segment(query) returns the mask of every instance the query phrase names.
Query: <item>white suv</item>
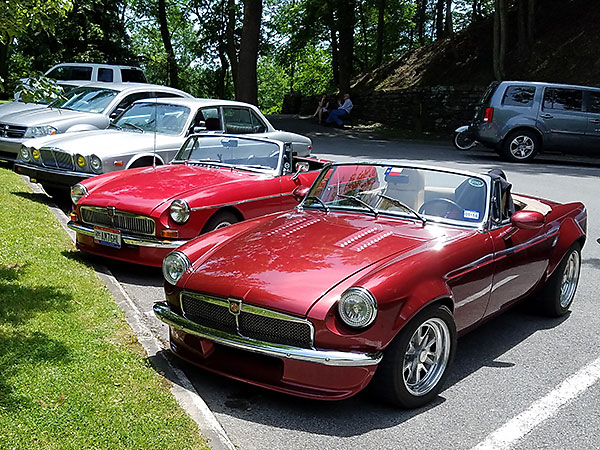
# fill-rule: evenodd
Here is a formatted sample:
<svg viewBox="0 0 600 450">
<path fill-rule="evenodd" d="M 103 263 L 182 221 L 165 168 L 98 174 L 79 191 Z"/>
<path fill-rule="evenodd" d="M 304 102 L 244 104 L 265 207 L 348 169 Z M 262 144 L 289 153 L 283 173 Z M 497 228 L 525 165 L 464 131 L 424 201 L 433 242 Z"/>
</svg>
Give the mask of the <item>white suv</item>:
<svg viewBox="0 0 600 450">
<path fill-rule="evenodd" d="M 87 81 L 112 82 L 116 83 L 127 82 L 146 83 L 147 81 L 144 73 L 140 68 L 132 66 L 116 65 L 89 63 L 60 63 L 49 69 L 45 74 L 46 77 L 55 79 L 58 81 Z"/>
</svg>

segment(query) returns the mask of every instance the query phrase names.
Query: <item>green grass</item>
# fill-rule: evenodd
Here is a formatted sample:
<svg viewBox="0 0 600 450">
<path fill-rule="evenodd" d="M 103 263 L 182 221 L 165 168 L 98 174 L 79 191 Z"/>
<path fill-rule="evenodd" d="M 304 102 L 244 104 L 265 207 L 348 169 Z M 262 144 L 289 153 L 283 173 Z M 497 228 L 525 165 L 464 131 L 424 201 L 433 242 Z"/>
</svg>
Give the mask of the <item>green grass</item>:
<svg viewBox="0 0 600 450">
<path fill-rule="evenodd" d="M 90 268 L 81 262 L 69 238 L 36 194 L 13 172 L 0 167 L 0 449 L 188 449 L 208 448 L 196 425 L 177 404 L 169 392 L 169 383 L 154 370 L 110 294 Z"/>
</svg>

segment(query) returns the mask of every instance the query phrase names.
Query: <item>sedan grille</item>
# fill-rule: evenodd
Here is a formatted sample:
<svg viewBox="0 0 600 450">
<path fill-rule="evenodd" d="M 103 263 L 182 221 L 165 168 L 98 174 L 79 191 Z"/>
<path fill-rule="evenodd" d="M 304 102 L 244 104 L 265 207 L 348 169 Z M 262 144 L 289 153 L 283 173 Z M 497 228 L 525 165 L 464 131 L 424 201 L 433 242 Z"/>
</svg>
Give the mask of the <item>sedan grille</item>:
<svg viewBox="0 0 600 450">
<path fill-rule="evenodd" d="M 3 123 L 0 123 L 0 137 L 15 138 L 23 138 L 25 134 L 27 128 L 22 126 L 11 125 Z"/>
<path fill-rule="evenodd" d="M 183 292 L 181 298 L 181 306 L 185 317 L 192 321 L 204 326 L 220 331 L 237 334 L 244 337 L 270 343 L 306 348 L 312 348 L 314 336 L 313 325 L 307 320 L 298 318 L 270 310 L 241 303 L 238 314 L 231 312 L 230 301 L 239 306 L 239 300 L 224 299 L 188 292 Z"/>
<path fill-rule="evenodd" d="M 130 232 L 136 234 L 155 235 L 155 224 L 154 220 L 148 217 L 135 215 L 127 212 L 115 210 L 111 208 L 107 208 L 86 206 L 82 206 L 80 209 L 82 221 L 87 224 L 111 227 L 123 231 Z"/>
<path fill-rule="evenodd" d="M 59 150 L 46 148 L 41 148 L 40 152 L 42 163 L 45 167 L 62 169 L 71 171 L 75 169 L 74 168 L 73 156 L 69 153 L 64 152 Z"/>
</svg>

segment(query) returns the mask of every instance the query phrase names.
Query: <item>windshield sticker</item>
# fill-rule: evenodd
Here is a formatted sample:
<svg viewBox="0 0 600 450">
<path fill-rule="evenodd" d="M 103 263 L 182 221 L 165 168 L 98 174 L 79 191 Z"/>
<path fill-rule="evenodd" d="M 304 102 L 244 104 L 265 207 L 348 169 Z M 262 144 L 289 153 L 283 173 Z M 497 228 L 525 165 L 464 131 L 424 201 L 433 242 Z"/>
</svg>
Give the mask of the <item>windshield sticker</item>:
<svg viewBox="0 0 600 450">
<path fill-rule="evenodd" d="M 403 168 L 393 167 L 388 167 L 385 172 L 385 175 L 388 176 L 399 176 L 402 174 Z"/>
<path fill-rule="evenodd" d="M 484 183 L 482 180 L 475 178 L 470 178 L 468 181 L 471 186 L 479 188 L 484 187 Z"/>
<path fill-rule="evenodd" d="M 464 219 L 478 221 L 480 217 L 480 213 L 479 211 L 469 210 L 465 209 L 464 211 L 463 209 L 463 217 Z"/>
</svg>

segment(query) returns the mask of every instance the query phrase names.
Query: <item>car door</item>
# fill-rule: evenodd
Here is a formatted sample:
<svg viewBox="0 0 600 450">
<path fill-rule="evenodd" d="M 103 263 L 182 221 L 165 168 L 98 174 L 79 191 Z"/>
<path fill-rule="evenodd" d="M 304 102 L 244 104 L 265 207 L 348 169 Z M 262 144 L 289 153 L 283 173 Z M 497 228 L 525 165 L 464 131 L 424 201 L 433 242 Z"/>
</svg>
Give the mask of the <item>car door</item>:
<svg viewBox="0 0 600 450">
<path fill-rule="evenodd" d="M 585 146 L 586 150 L 596 152 L 600 151 L 600 91 L 593 91 L 586 91 L 587 99 L 586 97 L 587 111 L 587 126 L 585 140 Z"/>
<path fill-rule="evenodd" d="M 569 152 L 582 148 L 587 127 L 587 114 L 583 109 L 583 90 L 571 88 L 546 87 L 544 91 L 542 106 L 538 116 L 538 120 L 540 129 L 545 130 L 546 139 L 545 143 L 546 147 L 555 148 L 565 152 Z"/>
</svg>

